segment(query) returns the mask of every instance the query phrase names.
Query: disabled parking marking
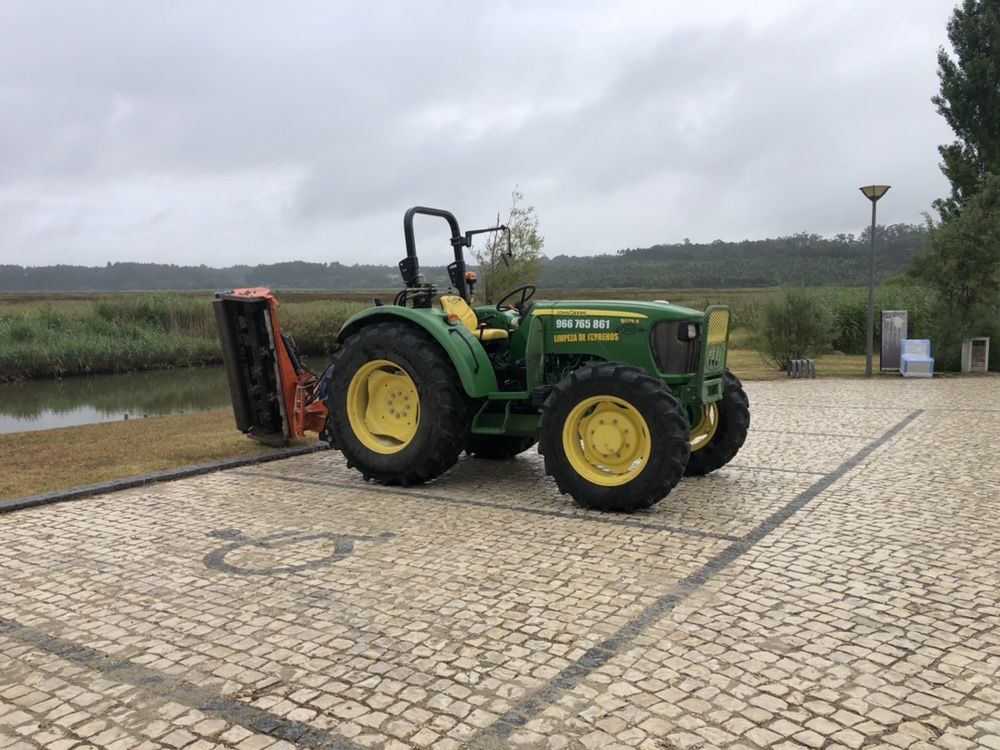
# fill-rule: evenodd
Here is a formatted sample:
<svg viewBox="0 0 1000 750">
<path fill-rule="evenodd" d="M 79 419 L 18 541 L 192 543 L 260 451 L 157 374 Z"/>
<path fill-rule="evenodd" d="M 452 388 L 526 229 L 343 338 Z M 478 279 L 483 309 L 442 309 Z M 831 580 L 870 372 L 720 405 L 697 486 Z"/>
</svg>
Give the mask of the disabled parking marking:
<svg viewBox="0 0 1000 750">
<path fill-rule="evenodd" d="M 310 533 L 299 531 L 284 531 L 257 538 L 248 537 L 237 529 L 223 529 L 210 532 L 209 536 L 229 541 L 229 543 L 210 552 L 204 559 L 204 563 L 208 568 L 225 573 L 247 576 L 277 575 L 312 570 L 330 565 L 351 555 L 356 541 L 385 541 L 396 536 L 388 532 L 376 536 L 344 534 L 333 532 Z M 245 547 L 269 551 L 320 540 L 324 540 L 333 544 L 334 552 L 315 559 L 292 565 L 276 565 L 254 568 L 226 563 L 227 556 Z"/>
</svg>

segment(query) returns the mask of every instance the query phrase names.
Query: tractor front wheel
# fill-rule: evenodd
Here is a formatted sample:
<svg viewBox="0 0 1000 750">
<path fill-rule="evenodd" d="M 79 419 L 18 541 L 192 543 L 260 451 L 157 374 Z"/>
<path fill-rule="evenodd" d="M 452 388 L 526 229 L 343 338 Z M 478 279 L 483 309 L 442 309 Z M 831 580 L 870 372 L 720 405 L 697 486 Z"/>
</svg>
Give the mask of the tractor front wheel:
<svg viewBox="0 0 1000 750">
<path fill-rule="evenodd" d="M 750 423 L 749 402 L 740 380 L 727 370 L 725 377 L 723 399 L 701 407 L 691 420 L 691 455 L 686 468 L 686 475 L 705 475 L 722 467 L 734 458 L 742 446 L 747 436 Z"/>
<path fill-rule="evenodd" d="M 561 493 L 571 495 L 578 504 L 593 509 L 628 512 L 650 507 L 668 494 L 684 473 L 689 453 L 689 427 L 679 403 L 667 386 L 641 369 L 626 365 L 602 364 L 582 368 L 572 373 L 555 386 L 545 402 L 539 428 L 539 451 L 544 455 L 546 472 L 554 478 Z"/>
<path fill-rule="evenodd" d="M 434 478 L 453 466 L 467 441 L 471 422 L 470 405 L 454 367 L 437 343 L 425 332 L 404 323 L 384 322 L 365 327 L 345 341 L 336 356 L 328 389 L 327 404 L 330 416 L 328 430 L 332 445 L 343 453 L 349 467 L 360 469 L 364 477 L 385 484 L 417 484 Z"/>
</svg>

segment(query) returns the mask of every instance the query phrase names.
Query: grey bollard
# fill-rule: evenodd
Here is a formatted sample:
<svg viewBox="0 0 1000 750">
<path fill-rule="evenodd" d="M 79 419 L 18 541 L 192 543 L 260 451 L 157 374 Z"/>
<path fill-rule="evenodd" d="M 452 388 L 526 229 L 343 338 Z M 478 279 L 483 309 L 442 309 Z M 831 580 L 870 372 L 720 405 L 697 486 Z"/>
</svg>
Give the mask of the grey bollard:
<svg viewBox="0 0 1000 750">
<path fill-rule="evenodd" d="M 812 378 L 816 378 L 815 369 L 815 361 L 811 359 L 793 359 L 788 361 L 786 368 L 788 377 L 793 379 Z"/>
</svg>

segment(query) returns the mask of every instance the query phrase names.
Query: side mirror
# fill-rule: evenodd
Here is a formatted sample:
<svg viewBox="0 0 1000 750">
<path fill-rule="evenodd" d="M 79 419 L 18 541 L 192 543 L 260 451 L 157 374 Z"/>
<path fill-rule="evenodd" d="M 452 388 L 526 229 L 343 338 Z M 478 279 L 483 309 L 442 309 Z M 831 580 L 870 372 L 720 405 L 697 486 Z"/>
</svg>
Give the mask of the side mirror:
<svg viewBox="0 0 1000 750">
<path fill-rule="evenodd" d="M 460 243 L 467 247 L 472 247 L 472 236 L 479 234 L 501 231 L 506 234 L 507 246 L 506 252 L 501 251 L 500 256 L 505 265 L 509 267 L 509 261 L 513 258 L 511 235 L 509 227 L 498 223 L 496 226 L 483 229 L 471 230 L 466 232 L 464 240 L 460 238 L 453 238 L 453 244 Z"/>
</svg>

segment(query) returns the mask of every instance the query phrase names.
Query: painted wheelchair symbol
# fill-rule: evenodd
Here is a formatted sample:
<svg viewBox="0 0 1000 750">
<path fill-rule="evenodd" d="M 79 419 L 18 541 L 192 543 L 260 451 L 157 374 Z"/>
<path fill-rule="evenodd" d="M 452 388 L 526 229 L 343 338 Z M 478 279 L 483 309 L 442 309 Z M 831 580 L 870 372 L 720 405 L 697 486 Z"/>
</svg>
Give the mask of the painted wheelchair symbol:
<svg viewBox="0 0 1000 750">
<path fill-rule="evenodd" d="M 325 567 L 347 557 L 353 553 L 355 542 L 384 541 L 394 537 L 393 533 L 384 533 L 377 536 L 354 535 L 332 532 L 310 533 L 299 531 L 280 532 L 257 538 L 248 537 L 238 530 L 231 528 L 210 532 L 209 536 L 228 541 L 229 543 L 209 553 L 204 559 L 204 563 L 208 568 L 224 573 L 248 576 L 275 575 L 285 573 L 292 573 Z M 226 557 L 240 548 L 249 547 L 265 550 L 272 550 L 315 541 L 325 541 L 333 543 L 333 552 L 322 557 L 297 564 L 255 568 L 235 565 L 226 562 Z"/>
</svg>

